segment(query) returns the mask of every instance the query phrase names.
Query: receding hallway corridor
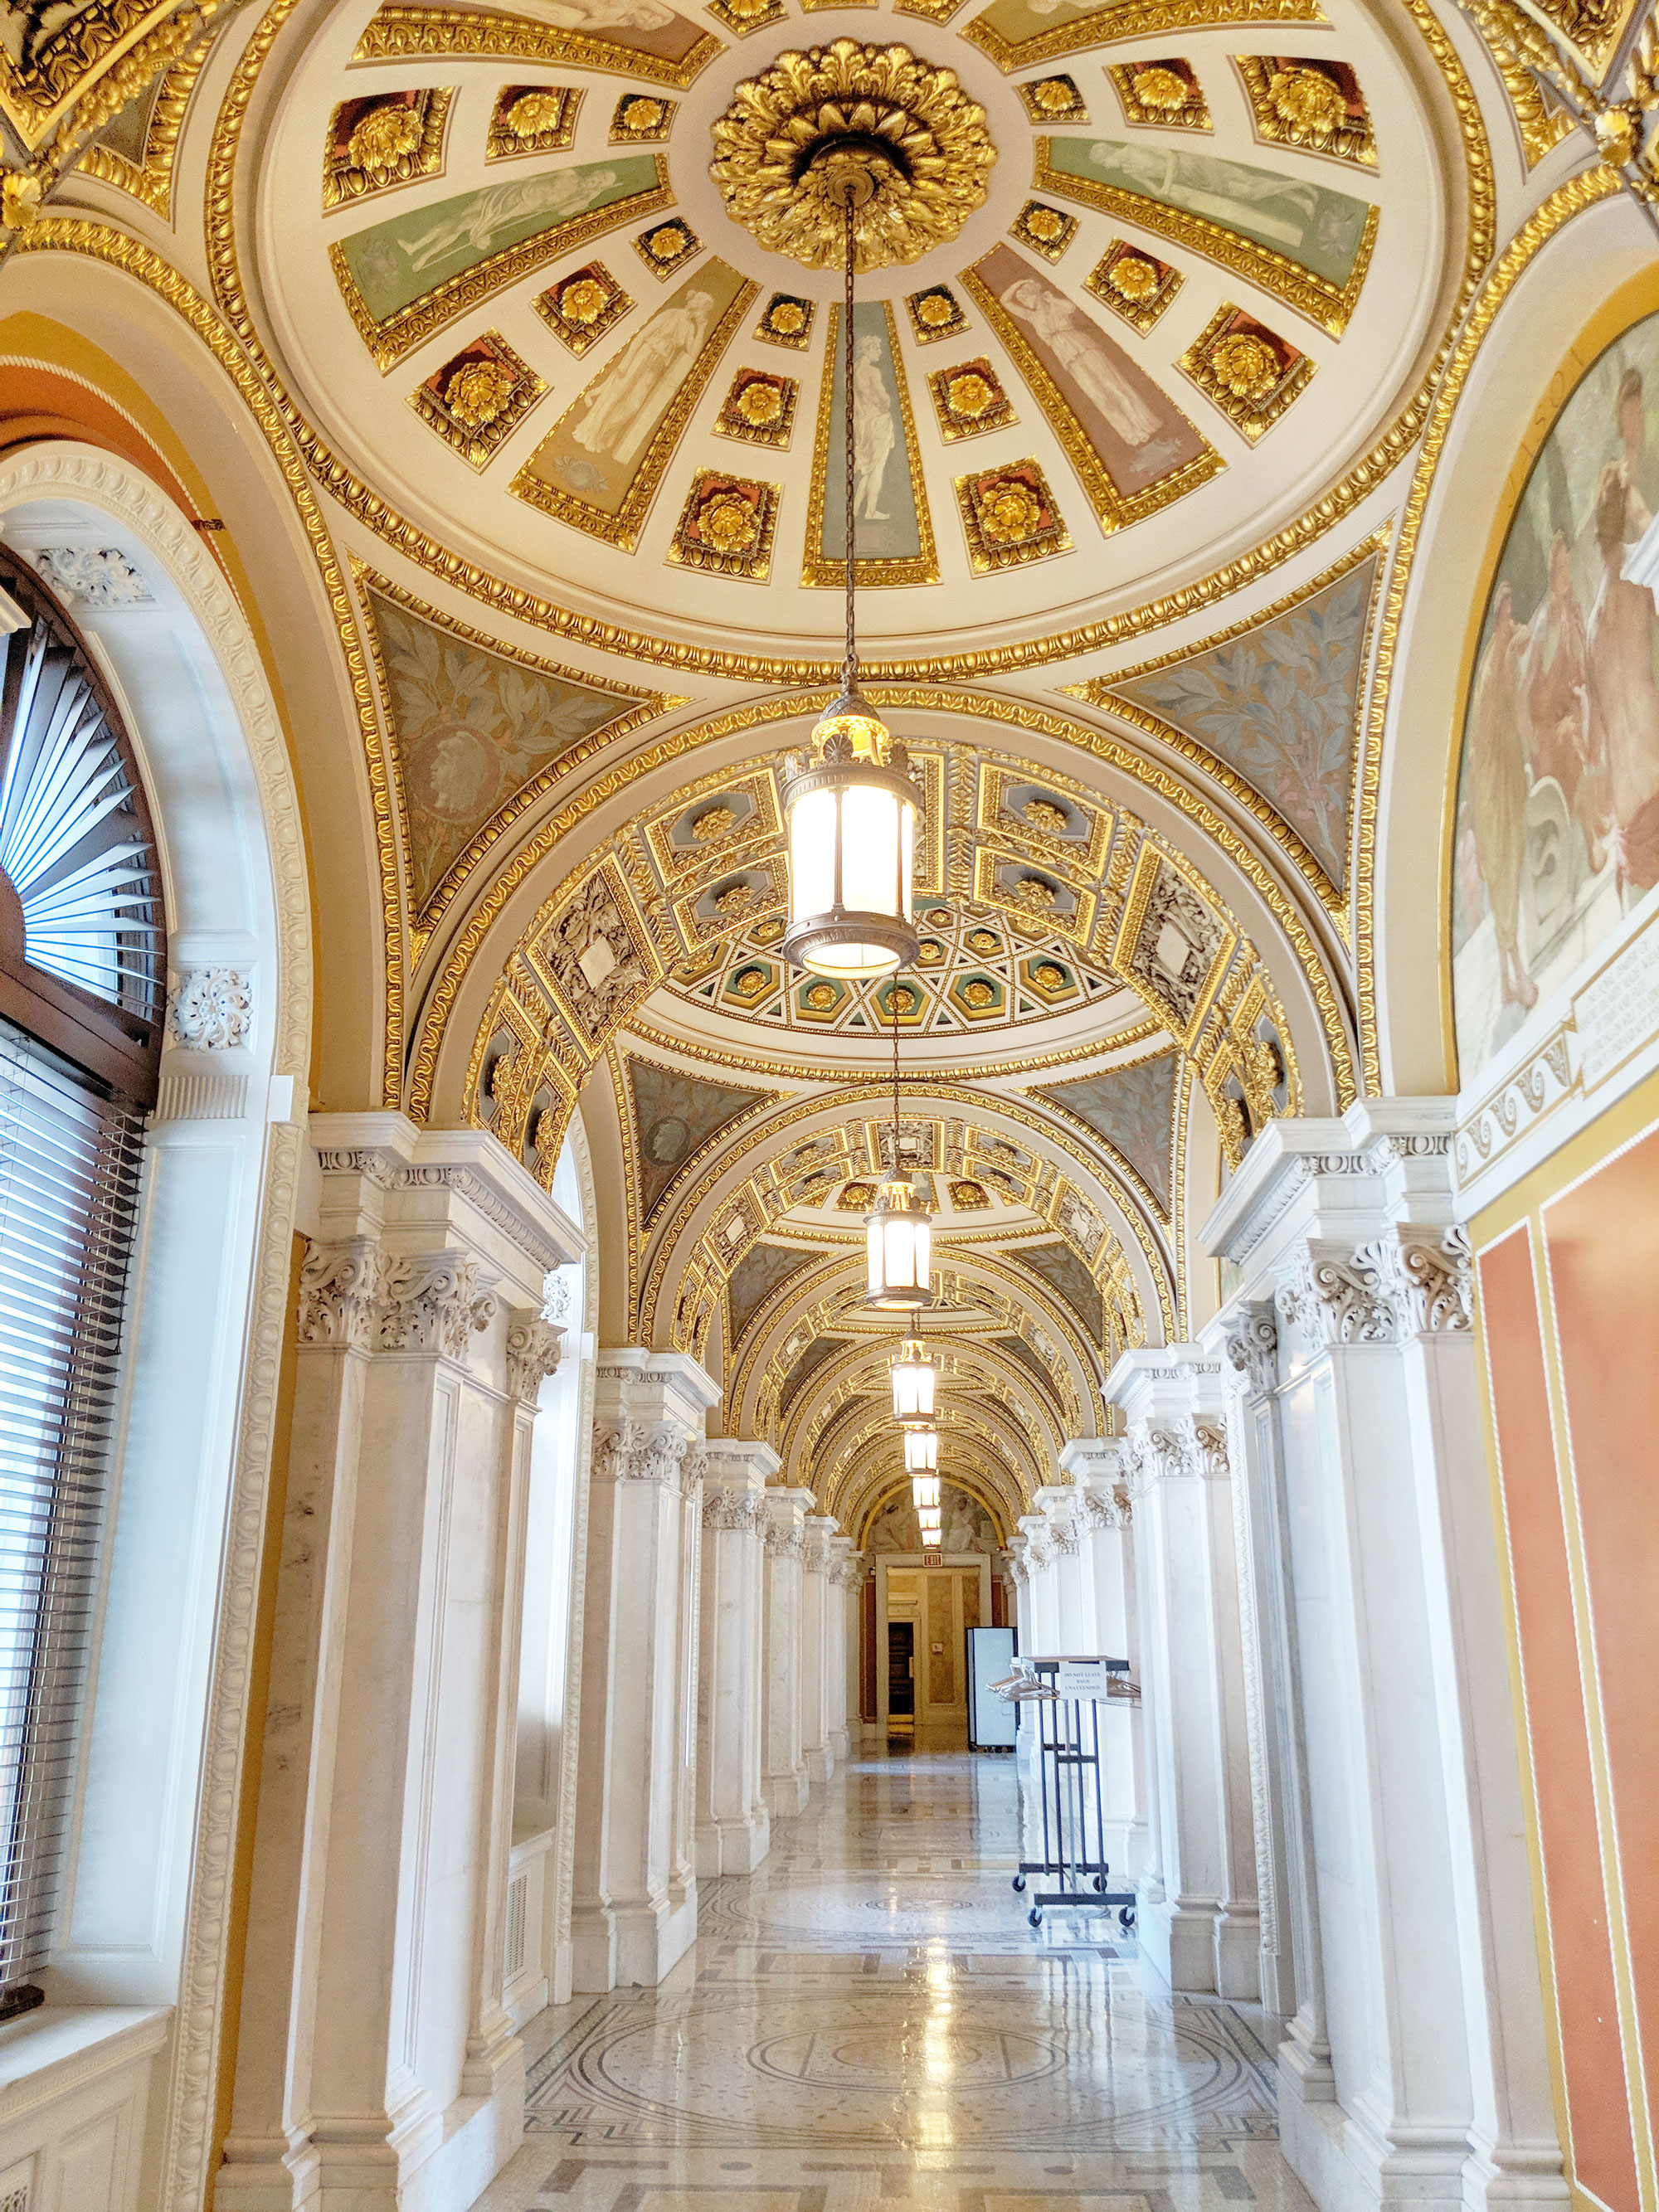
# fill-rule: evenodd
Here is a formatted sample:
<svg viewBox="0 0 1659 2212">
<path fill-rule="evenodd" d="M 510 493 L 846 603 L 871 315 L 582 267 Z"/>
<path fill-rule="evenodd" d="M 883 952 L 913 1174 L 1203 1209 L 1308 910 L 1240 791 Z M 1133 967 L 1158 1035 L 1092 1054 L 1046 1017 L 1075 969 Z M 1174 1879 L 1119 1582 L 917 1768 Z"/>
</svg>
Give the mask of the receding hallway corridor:
<svg viewBox="0 0 1659 2212">
<path fill-rule="evenodd" d="M 1020 1851 L 1021 1801 L 1015 1759 L 908 1747 L 866 1747 L 813 1792 L 804 1814 L 774 1826 L 772 1853 L 757 1874 L 703 1885 L 698 1944 L 659 1989 L 619 1990 L 546 2012 L 526 2027 L 527 2137 L 477 2212 L 566 2207 L 577 2212 L 697 2212 L 728 2203 L 745 2212 L 855 2212 L 892 2201 L 935 2212 L 1102 2212 L 1109 2202 L 1146 2212 L 1214 2212 L 1238 2202 L 1297 2209 L 1309 2202 L 1276 2148 L 1272 2025 L 1253 2007 L 1146 1994 L 1133 1952 L 1109 1913 L 1054 1912 L 1033 1932 L 1009 1881 Z"/>
</svg>

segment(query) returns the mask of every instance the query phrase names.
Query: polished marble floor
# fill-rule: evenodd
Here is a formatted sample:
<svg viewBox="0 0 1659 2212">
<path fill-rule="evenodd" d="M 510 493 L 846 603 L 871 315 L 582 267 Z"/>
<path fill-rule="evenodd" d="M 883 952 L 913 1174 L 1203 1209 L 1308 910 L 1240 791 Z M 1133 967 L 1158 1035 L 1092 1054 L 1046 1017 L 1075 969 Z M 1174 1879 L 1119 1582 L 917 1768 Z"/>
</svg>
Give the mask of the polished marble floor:
<svg viewBox="0 0 1659 2212">
<path fill-rule="evenodd" d="M 529 2024 L 526 2145 L 476 2209 L 482 2212 L 872 2212 L 890 2203 L 919 2212 L 1209 2212 L 1251 2201 L 1266 2212 L 1310 2212 L 1310 2203 L 1279 2155 L 1274 2120 L 1272 2021 L 1249 2006 L 1170 1998 L 1145 1983 L 1133 1943 L 1108 1911 L 1053 1912 L 1033 1931 L 1009 1879 L 1022 1855 L 1022 1799 L 1013 1758 L 896 1743 L 864 1745 L 795 1820 L 775 1823 L 771 1856 L 756 1875 L 703 1886 L 698 1945 L 662 1987 L 579 1998 Z"/>
</svg>

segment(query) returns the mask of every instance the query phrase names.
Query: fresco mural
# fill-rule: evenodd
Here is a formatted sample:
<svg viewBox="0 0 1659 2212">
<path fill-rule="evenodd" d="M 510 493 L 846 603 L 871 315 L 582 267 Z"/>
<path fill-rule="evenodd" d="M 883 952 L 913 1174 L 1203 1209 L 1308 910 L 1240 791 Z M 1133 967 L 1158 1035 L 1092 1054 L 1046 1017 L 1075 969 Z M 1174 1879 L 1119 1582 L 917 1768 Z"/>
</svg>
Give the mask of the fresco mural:
<svg viewBox="0 0 1659 2212">
<path fill-rule="evenodd" d="M 933 570 L 933 548 L 889 307 L 882 301 L 859 301 L 854 307 L 855 413 L 854 505 L 859 580 L 872 586 L 937 580 Z M 821 392 L 805 581 L 840 586 L 843 579 L 847 528 L 844 475 L 839 463 L 844 436 L 845 364 L 838 310 L 832 311 Z"/>
<path fill-rule="evenodd" d="M 1485 609 L 1467 703 L 1454 829 L 1451 929 L 1454 1006 L 1461 1083 L 1467 1085 L 1519 1029 L 1533 1006 L 1561 986 L 1582 961 L 1659 884 L 1659 314 L 1634 325 L 1606 349 L 1576 386 L 1538 453 L 1509 530 Z"/>
<path fill-rule="evenodd" d="M 999 1544 L 994 1527 L 986 1508 L 967 1492 L 947 1481 L 941 1483 L 941 1550 L 946 1553 L 996 1551 Z M 871 1524 L 865 1547 L 872 1551 L 913 1553 L 921 1551 L 921 1532 L 915 1507 L 908 1493 L 895 1494 Z"/>
<path fill-rule="evenodd" d="M 1030 1095 L 1050 1101 L 1080 1118 L 1115 1146 L 1144 1178 L 1167 1216 L 1170 1203 L 1170 1170 L 1178 1055 L 1168 1052 L 1131 1065 L 1054 1085 L 1036 1087 Z"/>
</svg>

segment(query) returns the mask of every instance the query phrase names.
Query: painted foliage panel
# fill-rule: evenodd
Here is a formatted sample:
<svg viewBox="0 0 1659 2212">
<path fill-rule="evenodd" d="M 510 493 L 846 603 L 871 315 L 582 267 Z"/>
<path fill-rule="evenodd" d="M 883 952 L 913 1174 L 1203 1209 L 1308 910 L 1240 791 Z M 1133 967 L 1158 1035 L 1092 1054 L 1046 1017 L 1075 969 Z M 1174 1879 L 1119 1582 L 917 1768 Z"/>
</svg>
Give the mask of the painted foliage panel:
<svg viewBox="0 0 1659 2212">
<path fill-rule="evenodd" d="M 1454 1005 L 1461 1081 L 1467 1085 L 1519 1030 L 1533 1006 L 1563 986 L 1592 951 L 1659 883 L 1659 314 L 1635 325 L 1602 353 L 1571 392 L 1538 453 L 1509 528 L 1483 615 L 1466 708 L 1455 814 L 1450 928 Z"/>
</svg>

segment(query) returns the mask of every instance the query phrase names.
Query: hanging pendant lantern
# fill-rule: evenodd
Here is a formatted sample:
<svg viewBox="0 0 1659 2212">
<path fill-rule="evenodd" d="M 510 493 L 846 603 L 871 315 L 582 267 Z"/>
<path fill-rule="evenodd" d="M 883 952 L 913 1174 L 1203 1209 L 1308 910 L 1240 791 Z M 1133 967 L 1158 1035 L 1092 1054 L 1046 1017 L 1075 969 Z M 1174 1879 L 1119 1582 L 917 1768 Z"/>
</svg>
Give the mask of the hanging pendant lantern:
<svg viewBox="0 0 1659 2212">
<path fill-rule="evenodd" d="M 923 1511 L 919 1517 L 924 1548 L 938 1548 L 941 1534 L 941 1518 L 939 1510 Z"/>
<path fill-rule="evenodd" d="M 877 1310 L 919 1311 L 931 1304 L 931 1210 L 912 1176 L 900 1168 L 898 1018 L 895 993 L 893 1040 L 893 1112 L 890 1146 L 892 1164 L 877 1184 L 874 1206 L 866 1217 L 867 1278 L 865 1303 Z"/>
<path fill-rule="evenodd" d="M 854 283 L 856 210 L 875 190 L 874 171 L 845 153 L 826 164 L 826 196 L 840 203 L 844 215 L 845 651 L 842 690 L 811 730 L 806 757 L 787 760 L 781 793 L 789 875 L 789 919 L 780 948 L 784 958 L 818 975 L 854 980 L 878 976 L 915 962 L 920 947 L 912 917 L 914 849 L 919 794 L 909 779 L 907 749 L 891 736 L 859 688 L 855 634 L 854 387 Z"/>
<path fill-rule="evenodd" d="M 939 1437 L 936 1431 L 928 1428 L 907 1430 L 904 1433 L 904 1462 L 906 1473 L 909 1474 L 937 1474 Z"/>
<path fill-rule="evenodd" d="M 912 1477 L 913 1502 L 918 1511 L 938 1507 L 940 1503 L 940 1480 L 938 1475 L 918 1474 Z"/>
<path fill-rule="evenodd" d="M 904 1338 L 890 1364 L 895 1419 L 903 1424 L 931 1422 L 934 1413 L 938 1370 L 920 1338 Z"/>
</svg>

